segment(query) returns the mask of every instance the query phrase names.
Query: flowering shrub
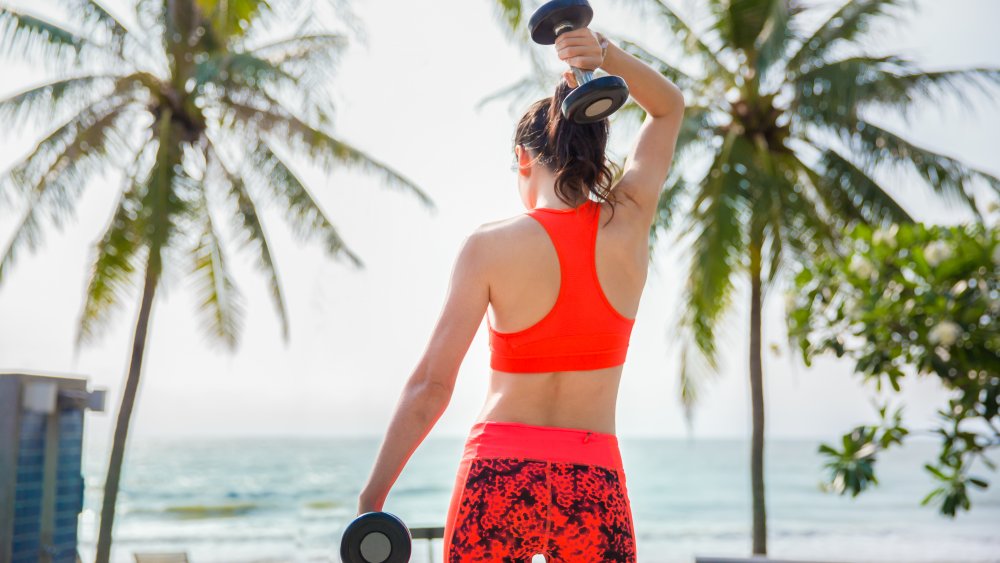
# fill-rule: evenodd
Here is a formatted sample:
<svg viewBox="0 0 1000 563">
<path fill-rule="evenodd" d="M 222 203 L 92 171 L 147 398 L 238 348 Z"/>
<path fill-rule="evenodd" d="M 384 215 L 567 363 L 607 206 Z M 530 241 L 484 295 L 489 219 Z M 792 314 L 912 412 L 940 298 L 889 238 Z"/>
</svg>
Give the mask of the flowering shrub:
<svg viewBox="0 0 1000 563">
<path fill-rule="evenodd" d="M 796 290 L 786 295 L 790 344 L 799 349 L 807 366 L 815 356 L 829 352 L 855 360 L 855 371 L 881 391 L 884 384 L 899 392 L 901 377 L 936 376 L 950 392 L 947 407 L 938 410 L 938 427 L 932 432 L 943 441 L 937 460 L 923 466 L 940 484 L 922 500 L 923 505 L 937 499 L 942 513 L 953 517 L 958 509 L 969 509 L 968 487 L 986 488 L 989 482 L 968 472 L 976 458 L 991 470 L 996 467 L 985 454 L 1000 445 L 1000 314 L 1000 229 L 979 224 L 950 227 L 908 224 L 875 231 L 863 224 L 852 229 L 842 255 L 819 257 L 811 264 L 801 266 L 795 277 Z M 911 432 L 901 424 L 901 407 L 889 416 L 882 405 L 877 424 L 859 426 L 843 436 L 840 448 L 824 444 L 818 449 L 826 458 L 830 476 L 825 488 L 843 494 L 850 491 L 853 497 L 877 482 L 873 468 L 877 452 L 902 442 Z"/>
</svg>

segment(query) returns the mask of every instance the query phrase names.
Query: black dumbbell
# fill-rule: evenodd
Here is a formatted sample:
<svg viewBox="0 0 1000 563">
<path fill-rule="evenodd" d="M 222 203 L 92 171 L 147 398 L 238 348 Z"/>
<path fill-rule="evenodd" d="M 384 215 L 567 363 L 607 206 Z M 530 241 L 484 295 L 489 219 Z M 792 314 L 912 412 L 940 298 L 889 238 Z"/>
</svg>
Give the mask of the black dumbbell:
<svg viewBox="0 0 1000 563">
<path fill-rule="evenodd" d="M 407 563 L 410 558 L 412 537 L 408 528 L 397 516 L 386 512 L 367 512 L 356 517 L 346 528 L 341 541 L 341 558 L 344 563 Z"/>
<path fill-rule="evenodd" d="M 592 71 L 571 67 L 577 82 L 578 86 L 567 95 L 561 107 L 564 116 L 578 123 L 589 123 L 599 121 L 613 114 L 627 101 L 629 90 L 624 80 L 617 76 L 608 75 L 594 79 Z M 554 44 L 557 36 L 564 32 L 588 26 L 593 16 L 593 11 L 587 0 L 552 0 L 539 7 L 530 17 L 529 26 L 532 39 L 537 43 L 545 45 Z"/>
</svg>

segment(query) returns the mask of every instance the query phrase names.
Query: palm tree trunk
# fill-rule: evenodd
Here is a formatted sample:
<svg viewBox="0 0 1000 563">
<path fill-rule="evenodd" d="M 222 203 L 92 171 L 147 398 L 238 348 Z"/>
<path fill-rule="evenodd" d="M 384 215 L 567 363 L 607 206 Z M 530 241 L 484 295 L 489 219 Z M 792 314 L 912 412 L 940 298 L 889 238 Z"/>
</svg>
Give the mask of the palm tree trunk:
<svg viewBox="0 0 1000 563">
<path fill-rule="evenodd" d="M 99 532 L 96 551 L 95 563 L 109 563 L 114 516 L 127 433 L 138 387 L 151 309 L 159 276 L 158 269 L 149 264 L 146 270 L 140 308 L 135 329 L 129 370 L 118 413 L 104 490 Z"/>
<path fill-rule="evenodd" d="M 766 519 L 763 460 L 764 448 L 764 406 L 761 352 L 761 332 L 762 328 L 761 311 L 762 304 L 761 285 L 761 256 L 762 242 L 761 237 L 753 237 L 750 243 L 750 263 L 751 285 L 749 370 L 752 411 L 751 478 L 753 519 L 752 544 L 752 554 L 766 555 Z"/>
</svg>

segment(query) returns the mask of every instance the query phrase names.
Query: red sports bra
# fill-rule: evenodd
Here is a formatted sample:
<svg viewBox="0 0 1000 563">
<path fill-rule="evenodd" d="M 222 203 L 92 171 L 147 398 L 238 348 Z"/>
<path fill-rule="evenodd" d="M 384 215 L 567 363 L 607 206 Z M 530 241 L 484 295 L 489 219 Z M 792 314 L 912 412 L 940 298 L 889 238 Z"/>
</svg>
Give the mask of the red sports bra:
<svg viewBox="0 0 1000 563">
<path fill-rule="evenodd" d="M 490 368 L 506 372 L 536 372 L 590 370 L 620 365 L 625 361 L 634 320 L 627 318 L 614 309 L 600 287 L 595 264 L 595 250 L 601 205 L 590 199 L 574 209 L 535 208 L 525 213 L 541 223 L 552 241 L 558 257 L 560 272 L 560 289 L 555 304 L 541 320 L 526 329 L 514 332 L 496 332 L 487 316 L 491 354 Z"/>
</svg>

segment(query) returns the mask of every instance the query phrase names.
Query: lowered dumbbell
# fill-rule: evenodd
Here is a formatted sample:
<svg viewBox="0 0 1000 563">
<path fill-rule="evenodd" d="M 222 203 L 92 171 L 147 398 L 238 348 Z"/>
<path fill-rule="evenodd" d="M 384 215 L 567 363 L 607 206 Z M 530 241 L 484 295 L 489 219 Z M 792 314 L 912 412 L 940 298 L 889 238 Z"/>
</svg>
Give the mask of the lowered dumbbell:
<svg viewBox="0 0 1000 563">
<path fill-rule="evenodd" d="M 564 100 L 561 107 L 564 116 L 578 123 L 589 123 L 599 121 L 609 116 L 619 109 L 627 100 L 629 93 L 628 87 L 622 78 L 610 75 L 594 78 L 593 71 L 571 67 L 578 86 L 569 93 Z M 529 27 L 532 39 L 537 43 L 545 45 L 554 44 L 557 37 L 562 33 L 587 26 L 593 18 L 593 11 L 587 0 L 552 0 L 539 7 L 529 18 Z"/>
<path fill-rule="evenodd" d="M 412 538 L 408 527 L 395 515 L 385 512 L 367 512 L 356 517 L 345 529 L 341 544 L 341 558 L 344 563 L 406 563 L 410 559 Z"/>
</svg>

